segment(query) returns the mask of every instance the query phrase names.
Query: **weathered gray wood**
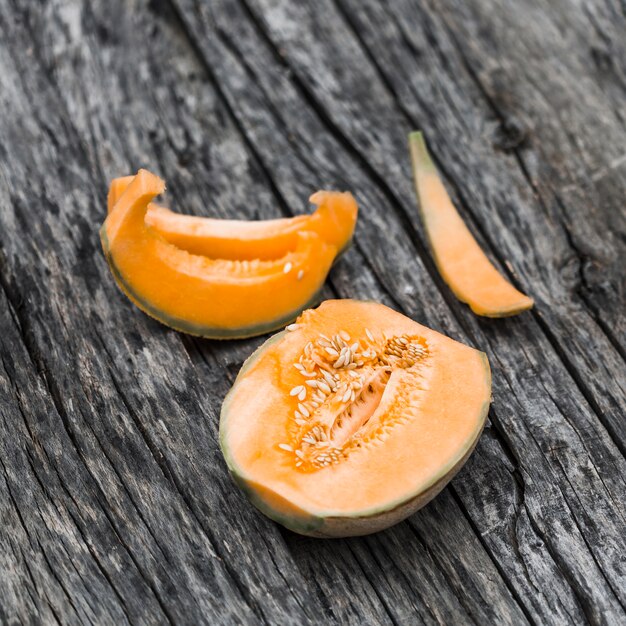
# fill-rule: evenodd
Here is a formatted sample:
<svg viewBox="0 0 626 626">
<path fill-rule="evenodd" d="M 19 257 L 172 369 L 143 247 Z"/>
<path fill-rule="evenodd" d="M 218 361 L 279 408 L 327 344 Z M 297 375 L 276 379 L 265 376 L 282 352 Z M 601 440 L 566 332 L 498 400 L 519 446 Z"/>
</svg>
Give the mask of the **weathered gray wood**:
<svg viewBox="0 0 626 626">
<path fill-rule="evenodd" d="M 524 28 L 523 8 L 476 0 L 471 3 L 352 2 L 218 1 L 89 2 L 54 0 L 41 7 L 19 0 L 0 4 L 0 349 L 0 498 L 0 620 L 8 622 L 117 623 L 524 623 L 616 623 L 626 619 L 624 367 L 623 210 L 626 170 L 619 160 L 624 138 L 624 62 L 620 7 L 597 3 L 567 11 L 564 3 L 532 3 L 537 20 Z M 468 466 L 439 498 L 409 521 L 373 537 L 327 542 L 299 538 L 257 515 L 229 480 L 215 439 L 219 405 L 242 361 L 261 340 L 217 343 L 182 337 L 145 317 L 116 292 L 96 240 L 107 181 L 142 165 L 166 177 L 171 205 L 198 214 L 260 218 L 302 211 L 312 189 L 336 186 L 356 191 L 362 208 L 355 247 L 334 268 L 326 294 L 379 299 L 488 352 L 495 373 L 492 420 Z M 406 149 L 406 131 L 419 122 L 426 127 L 449 186 L 477 235 L 498 263 L 509 258 L 521 285 L 539 299 L 538 313 L 504 321 L 480 321 L 452 298 L 433 268 L 416 217 Z M 592 60 L 573 49 L 585 33 Z M 523 143 L 512 122 L 529 126 Z"/>
</svg>

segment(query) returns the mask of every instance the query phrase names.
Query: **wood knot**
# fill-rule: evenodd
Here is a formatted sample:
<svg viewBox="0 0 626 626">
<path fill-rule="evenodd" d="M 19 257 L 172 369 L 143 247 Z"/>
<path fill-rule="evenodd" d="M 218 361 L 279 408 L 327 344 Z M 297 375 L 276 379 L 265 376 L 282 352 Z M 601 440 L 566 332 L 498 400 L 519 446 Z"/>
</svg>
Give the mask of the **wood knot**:
<svg viewBox="0 0 626 626">
<path fill-rule="evenodd" d="M 614 64 L 613 58 L 610 50 L 603 46 L 594 45 L 590 47 L 590 53 L 593 61 L 597 68 L 602 72 L 609 72 L 613 70 Z"/>
<path fill-rule="evenodd" d="M 529 128 L 519 118 L 512 116 L 507 116 L 500 121 L 494 133 L 492 143 L 495 148 L 504 152 L 511 152 L 524 145 L 527 141 L 530 134 Z"/>
</svg>

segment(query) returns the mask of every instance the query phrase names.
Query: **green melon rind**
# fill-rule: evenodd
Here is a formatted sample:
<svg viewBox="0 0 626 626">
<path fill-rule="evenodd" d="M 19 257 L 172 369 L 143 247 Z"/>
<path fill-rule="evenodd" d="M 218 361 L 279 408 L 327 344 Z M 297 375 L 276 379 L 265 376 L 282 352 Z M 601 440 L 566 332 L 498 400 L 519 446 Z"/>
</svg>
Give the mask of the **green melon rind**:
<svg viewBox="0 0 626 626">
<path fill-rule="evenodd" d="M 440 274 L 443 279 L 443 274 L 435 243 L 431 236 L 428 217 L 420 199 L 420 194 L 417 171 L 432 172 L 438 175 L 437 170 L 428 151 L 423 133 L 419 131 L 414 131 L 409 134 L 409 145 L 412 158 L 414 183 L 417 199 L 418 211 L 425 228 L 430 250 Z M 495 318 L 502 318 L 514 316 L 532 308 L 535 304 L 531 298 L 529 304 L 514 306 L 486 311 L 478 311 L 456 290 L 452 286 L 448 285 L 458 299 L 469 306 L 474 313 L 482 317 Z"/>
<path fill-rule="evenodd" d="M 477 443 L 485 426 L 491 399 L 491 373 L 489 363 L 485 353 L 477 351 L 483 364 L 489 397 L 482 405 L 479 411 L 476 429 L 463 448 L 436 474 L 416 492 L 408 496 L 380 507 L 356 512 L 350 515 L 340 514 L 331 511 L 312 513 L 303 511 L 307 516 L 295 517 L 276 510 L 260 497 L 251 485 L 254 481 L 246 477 L 245 473 L 237 466 L 228 449 L 226 431 L 230 398 L 236 390 L 238 381 L 244 377 L 252 366 L 270 346 L 279 341 L 287 331 L 283 331 L 268 339 L 245 361 L 231 389 L 225 397 L 220 414 L 220 446 L 230 472 L 235 481 L 258 509 L 270 518 L 291 530 L 300 534 L 323 538 L 363 535 L 386 528 L 406 518 L 430 501 L 453 477 L 462 467 Z"/>
<path fill-rule="evenodd" d="M 255 325 L 231 329 L 198 325 L 182 319 L 166 315 L 151 304 L 137 295 L 130 287 L 117 267 L 111 254 L 105 224 L 100 230 L 100 237 L 106 260 L 118 286 L 131 301 L 146 314 L 163 324 L 177 331 L 208 339 L 224 340 L 233 339 L 242 339 L 265 334 L 282 328 L 297 318 L 302 311 L 318 304 L 321 298 L 321 294 L 324 284 L 324 280 L 319 288 L 309 300 L 300 307 L 275 320 Z"/>
</svg>

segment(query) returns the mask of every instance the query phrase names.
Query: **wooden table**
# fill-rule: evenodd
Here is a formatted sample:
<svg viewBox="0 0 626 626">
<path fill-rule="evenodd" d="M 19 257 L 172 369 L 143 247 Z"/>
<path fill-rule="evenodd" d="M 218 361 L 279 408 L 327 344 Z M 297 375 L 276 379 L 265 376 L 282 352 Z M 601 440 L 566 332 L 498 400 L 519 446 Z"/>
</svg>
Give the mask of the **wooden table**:
<svg viewBox="0 0 626 626">
<path fill-rule="evenodd" d="M 0 0 L 0 622 L 10 624 L 257 624 L 515 624 L 626 624 L 626 294 L 626 25 L 624 0 L 308 0 L 48 0 Z M 296 536 L 258 514 L 230 481 L 216 441 L 220 404 L 242 362 L 265 338 L 223 343 L 195 339 L 164 328 L 133 307 L 117 290 L 105 264 L 98 238 L 108 180 L 144 166 L 167 178 L 171 207 L 202 215 L 261 218 L 305 212 L 309 193 L 319 188 L 350 189 L 361 205 L 355 245 L 331 273 L 324 296 L 381 300 L 419 321 L 487 352 L 495 375 L 489 425 L 467 467 L 436 500 L 404 523 L 371 537 L 326 542 Z M 479 319 L 453 297 L 435 269 L 416 210 L 406 136 L 414 128 L 424 129 L 449 191 L 473 232 L 502 272 L 538 302 L 534 311 L 505 321 Z"/>
</svg>

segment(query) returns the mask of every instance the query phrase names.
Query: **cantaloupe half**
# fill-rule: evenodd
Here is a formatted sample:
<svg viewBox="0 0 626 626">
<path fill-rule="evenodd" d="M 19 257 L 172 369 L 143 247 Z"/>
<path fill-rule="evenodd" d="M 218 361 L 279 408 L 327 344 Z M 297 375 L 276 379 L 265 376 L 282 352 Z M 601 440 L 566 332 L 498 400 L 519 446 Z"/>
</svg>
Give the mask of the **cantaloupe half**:
<svg viewBox="0 0 626 626">
<path fill-rule="evenodd" d="M 420 211 L 438 270 L 458 299 L 468 304 L 475 314 L 490 317 L 504 317 L 513 315 L 532 308 L 534 300 L 514 288 L 496 269 L 479 246 L 452 203 L 427 150 L 422 132 L 412 132 L 409 137 L 415 183 Z"/>
<path fill-rule="evenodd" d="M 223 404 L 220 422 L 220 443 L 226 462 L 237 483 L 261 511 L 290 529 L 303 534 L 321 537 L 362 535 L 386 528 L 413 513 L 437 494 L 465 462 L 479 438 L 487 416 L 491 392 L 490 368 L 485 354 L 427 328 L 379 303 L 332 299 L 302 313 L 297 322 L 268 340 L 246 361 Z"/>
<path fill-rule="evenodd" d="M 337 253 L 337 248 L 312 231 L 297 232 L 293 248 L 280 257 L 269 260 L 236 260 L 213 258 L 190 253 L 165 240 L 145 219 L 149 203 L 166 188 L 162 180 L 145 170 L 140 170 L 123 192 L 108 215 L 100 231 L 103 248 L 111 270 L 120 288 L 142 310 L 170 327 L 192 334 L 213 338 L 244 337 L 263 333 L 280 327 L 297 316 L 301 310 L 315 301 Z"/>
<path fill-rule="evenodd" d="M 349 192 L 319 191 L 310 197 L 310 202 L 317 206 L 315 213 L 287 218 L 254 221 L 218 219 L 181 214 L 151 203 L 146 214 L 146 223 L 152 227 L 168 242 L 193 254 L 233 260 L 269 260 L 279 258 L 296 247 L 299 232 L 308 231 L 316 233 L 326 242 L 336 247 L 340 255 L 350 244 L 356 224 L 358 209 L 355 199 Z M 132 179 L 132 175 L 111 180 L 108 196 L 108 210 L 111 210 Z"/>
</svg>

